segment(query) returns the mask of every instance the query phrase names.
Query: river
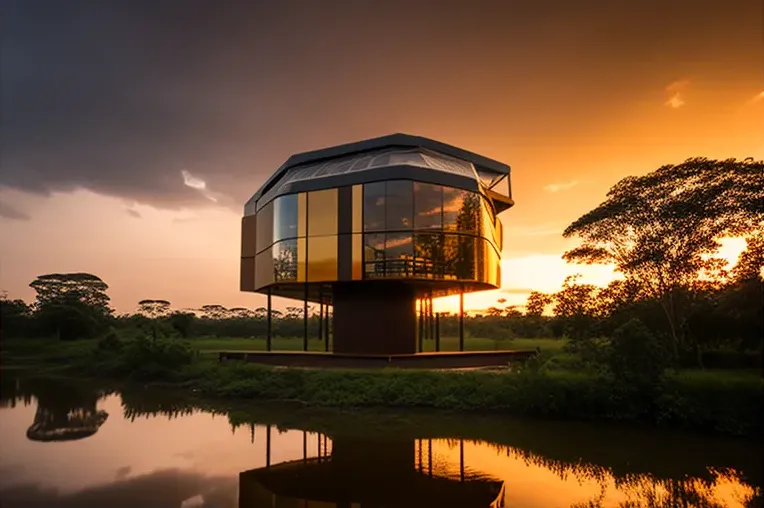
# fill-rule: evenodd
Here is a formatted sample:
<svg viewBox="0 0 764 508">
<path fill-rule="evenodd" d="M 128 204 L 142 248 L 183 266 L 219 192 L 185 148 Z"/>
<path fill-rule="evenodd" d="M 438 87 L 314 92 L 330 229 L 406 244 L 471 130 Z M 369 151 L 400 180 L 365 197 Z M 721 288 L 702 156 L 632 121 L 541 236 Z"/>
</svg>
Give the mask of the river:
<svg viewBox="0 0 764 508">
<path fill-rule="evenodd" d="M 117 507 L 227 508 L 284 507 L 338 508 L 383 507 L 626 507 L 649 506 L 748 507 L 761 506 L 762 457 L 759 443 L 660 430 L 576 422 L 529 421 L 478 415 L 417 411 L 348 411 L 280 405 L 210 403 L 183 393 L 136 388 L 107 389 L 84 382 L 18 377 L 7 372 L 2 375 L 2 397 L 0 405 L 0 507 Z"/>
</svg>

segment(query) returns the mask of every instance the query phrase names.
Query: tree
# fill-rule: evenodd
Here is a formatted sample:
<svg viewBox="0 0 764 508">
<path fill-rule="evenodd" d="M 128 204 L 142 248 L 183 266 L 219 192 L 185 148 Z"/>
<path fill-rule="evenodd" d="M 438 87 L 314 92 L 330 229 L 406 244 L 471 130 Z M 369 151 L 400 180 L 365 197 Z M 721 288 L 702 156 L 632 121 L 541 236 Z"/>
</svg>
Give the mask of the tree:
<svg viewBox="0 0 764 508">
<path fill-rule="evenodd" d="M 552 298 L 550 295 L 537 291 L 532 291 L 529 295 L 526 304 L 526 315 L 531 316 L 541 316 L 548 305 L 549 306 L 552 302 Z"/>
<path fill-rule="evenodd" d="M 171 313 L 168 317 L 169 325 L 183 338 L 189 338 L 191 328 L 196 318 L 196 317 L 193 313 L 179 311 Z"/>
<path fill-rule="evenodd" d="M 163 317 L 165 317 L 169 314 L 171 305 L 169 301 L 163 300 L 144 299 L 139 302 L 139 313 L 147 318 L 151 321 L 151 327 L 152 339 L 156 342 L 158 320 Z"/>
<path fill-rule="evenodd" d="M 167 316 L 169 314 L 171 305 L 169 301 L 165 300 L 160 300 L 144 299 L 139 302 L 139 313 L 151 319 L 156 319 Z"/>
<path fill-rule="evenodd" d="M 3 291 L 0 295 L 0 337 L 4 336 L 19 337 L 31 333 L 30 326 L 32 309 L 27 303 L 20 299 L 11 300 L 7 298 L 7 293 Z"/>
<path fill-rule="evenodd" d="M 38 276 L 30 285 L 36 292 L 36 309 L 53 304 L 80 304 L 104 315 L 110 315 L 112 311 L 109 307 L 110 298 L 106 293 L 108 286 L 103 280 L 94 275 L 86 273 L 68 273 L 64 274 L 50 274 Z"/>
<path fill-rule="evenodd" d="M 97 276 L 86 273 L 68 273 L 64 274 L 48 274 L 39 276 L 29 284 L 37 293 L 34 307 L 35 315 L 45 333 L 56 333 L 61 339 L 72 339 L 93 336 L 106 325 L 113 312 L 108 305 L 110 300 L 106 292 L 108 285 Z"/>
<path fill-rule="evenodd" d="M 229 310 L 225 307 L 219 304 L 209 304 L 207 305 L 203 305 L 200 310 L 202 311 L 204 318 L 214 320 L 226 319 L 230 317 Z"/>
<path fill-rule="evenodd" d="M 748 159 L 740 161 L 734 159 L 719 161 L 696 157 L 678 165 L 666 165 L 644 176 L 624 178 L 610 189 L 604 202 L 572 223 L 562 234 L 566 237 L 578 237 L 583 241 L 579 247 L 565 253 L 564 258 L 569 261 L 588 263 L 611 263 L 630 280 L 636 282 L 651 297 L 659 301 L 666 318 L 675 353 L 682 347 L 687 345 L 686 322 L 698 282 L 703 280 L 701 275 L 717 272 L 721 264 L 715 256 L 720 246 L 718 239 L 725 236 L 741 236 L 760 231 L 764 222 L 764 162 Z"/>
<path fill-rule="evenodd" d="M 561 290 L 553 296 L 554 307 L 553 311 L 557 319 L 562 322 L 564 333 L 572 339 L 577 340 L 590 338 L 594 335 L 597 318 L 597 303 L 596 299 L 597 289 L 593 284 L 579 284 L 577 281 L 581 274 L 576 274 L 565 279 Z"/>
</svg>

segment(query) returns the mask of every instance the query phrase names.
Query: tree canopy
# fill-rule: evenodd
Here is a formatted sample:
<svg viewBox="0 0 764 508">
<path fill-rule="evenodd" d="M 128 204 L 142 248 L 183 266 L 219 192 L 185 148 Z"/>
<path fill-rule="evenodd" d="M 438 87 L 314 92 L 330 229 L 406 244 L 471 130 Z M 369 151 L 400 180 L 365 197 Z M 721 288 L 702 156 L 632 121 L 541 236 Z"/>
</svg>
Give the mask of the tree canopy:
<svg viewBox="0 0 764 508">
<path fill-rule="evenodd" d="M 726 263 L 717 257 L 722 237 L 760 237 L 764 221 L 764 162 L 751 160 L 693 158 L 677 165 L 666 165 L 646 175 L 625 177 L 610 189 L 604 202 L 569 225 L 563 233 L 564 237 L 579 237 L 582 245 L 565 253 L 564 260 L 586 263 L 611 263 L 630 280 L 637 282 L 644 291 L 661 302 L 675 340 L 681 341 L 687 295 L 698 289 L 699 284 L 725 275 L 722 268 Z"/>
</svg>

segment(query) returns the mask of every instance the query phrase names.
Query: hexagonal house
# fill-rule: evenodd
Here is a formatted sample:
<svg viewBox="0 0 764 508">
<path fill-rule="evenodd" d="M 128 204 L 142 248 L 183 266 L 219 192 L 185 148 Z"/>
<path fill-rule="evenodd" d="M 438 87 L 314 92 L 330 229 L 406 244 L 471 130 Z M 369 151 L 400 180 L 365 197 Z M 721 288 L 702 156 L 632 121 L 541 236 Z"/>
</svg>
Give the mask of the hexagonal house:
<svg viewBox="0 0 764 508">
<path fill-rule="evenodd" d="M 291 156 L 246 203 L 242 226 L 241 290 L 322 303 L 333 307 L 333 353 L 369 355 L 415 354 L 417 349 L 417 300 L 496 288 L 500 287 L 500 254 L 502 247 L 502 226 L 497 214 L 513 206 L 510 187 L 510 166 L 435 140 L 401 133 Z"/>
</svg>

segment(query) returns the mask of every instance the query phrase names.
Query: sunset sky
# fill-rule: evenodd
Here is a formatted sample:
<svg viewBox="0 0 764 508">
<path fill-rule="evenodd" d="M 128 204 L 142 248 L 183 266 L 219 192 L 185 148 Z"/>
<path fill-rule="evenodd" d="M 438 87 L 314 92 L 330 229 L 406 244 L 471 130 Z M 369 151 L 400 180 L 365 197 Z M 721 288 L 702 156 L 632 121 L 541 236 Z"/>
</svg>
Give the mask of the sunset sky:
<svg viewBox="0 0 764 508">
<path fill-rule="evenodd" d="M 511 164 L 515 207 L 504 213 L 503 291 L 467 297 L 468 308 L 485 308 L 501 297 L 520 304 L 530 289 L 555 290 L 568 273 L 582 272 L 590 282 L 604 283 L 612 276 L 609 268 L 566 266 L 559 256 L 576 242 L 562 239 L 563 228 L 603 200 L 607 189 L 623 176 L 642 173 L 695 156 L 764 159 L 764 4 L 763 0 L 525 1 L 496 0 L 276 1 L 127 0 L 117 1 L 1 0 L 0 17 L 0 286 L 14 298 L 34 299 L 29 282 L 42 273 L 88 271 L 105 279 L 116 311 L 133 311 L 141 298 L 166 298 L 177 308 L 194 308 L 206 304 L 254 307 L 264 304 L 263 296 L 239 292 L 240 219 L 245 201 L 291 153 L 398 132 L 428 136 Z"/>
</svg>

